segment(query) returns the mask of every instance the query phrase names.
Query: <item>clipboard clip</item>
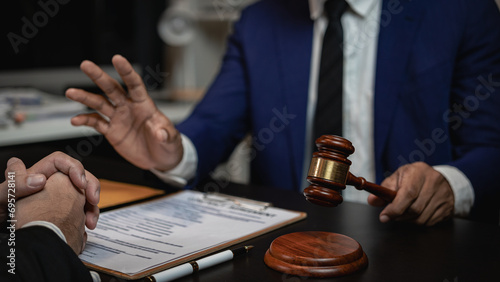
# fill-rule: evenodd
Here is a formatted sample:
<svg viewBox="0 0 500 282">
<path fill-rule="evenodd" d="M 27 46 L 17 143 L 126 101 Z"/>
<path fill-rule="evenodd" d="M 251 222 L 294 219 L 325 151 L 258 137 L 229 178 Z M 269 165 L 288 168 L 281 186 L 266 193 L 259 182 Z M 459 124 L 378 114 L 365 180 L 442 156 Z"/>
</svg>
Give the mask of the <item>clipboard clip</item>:
<svg viewBox="0 0 500 282">
<path fill-rule="evenodd" d="M 208 192 L 203 195 L 204 201 L 215 203 L 224 203 L 231 202 L 235 205 L 244 208 L 256 211 L 265 211 L 268 207 L 272 207 L 272 203 L 253 200 L 235 196 L 228 195 L 216 192 Z"/>
</svg>

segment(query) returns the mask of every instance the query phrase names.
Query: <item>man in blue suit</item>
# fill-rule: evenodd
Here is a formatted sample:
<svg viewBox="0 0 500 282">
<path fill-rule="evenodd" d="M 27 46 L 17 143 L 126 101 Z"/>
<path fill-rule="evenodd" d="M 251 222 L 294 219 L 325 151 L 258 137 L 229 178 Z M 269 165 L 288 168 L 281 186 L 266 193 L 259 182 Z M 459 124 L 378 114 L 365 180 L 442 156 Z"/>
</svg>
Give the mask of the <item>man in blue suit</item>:
<svg viewBox="0 0 500 282">
<path fill-rule="evenodd" d="M 360 160 L 353 161 L 352 169 L 373 175 L 374 180 L 398 192 L 396 198 L 381 212 L 380 221 L 411 220 L 419 224 L 432 225 L 455 214 L 485 216 L 498 221 L 498 190 L 493 177 L 500 172 L 495 162 L 500 156 L 500 33 L 500 15 L 494 1 L 397 1 L 352 0 L 342 19 L 346 40 L 344 44 L 344 135 L 362 152 Z M 97 110 L 108 119 L 98 114 L 79 115 L 71 120 L 74 125 L 88 125 L 103 133 L 118 152 L 128 160 L 141 168 L 167 172 L 169 179 L 181 178 L 195 183 L 206 176 L 216 165 L 225 160 L 244 136 L 250 131 L 253 141 L 251 175 L 253 183 L 301 191 L 311 145 L 311 114 L 315 108 L 319 43 L 322 32 L 322 0 L 263 0 L 245 10 L 234 28 L 219 75 L 190 117 L 176 128 L 165 116 L 158 111 L 149 97 L 141 80 L 122 56 L 115 56 L 112 61 L 128 88 L 128 92 L 90 61 L 83 62 L 81 68 L 107 95 L 109 100 L 78 89 L 68 89 L 67 96 Z M 371 196 L 367 200 L 374 205 L 386 205 L 381 199 Z"/>
</svg>

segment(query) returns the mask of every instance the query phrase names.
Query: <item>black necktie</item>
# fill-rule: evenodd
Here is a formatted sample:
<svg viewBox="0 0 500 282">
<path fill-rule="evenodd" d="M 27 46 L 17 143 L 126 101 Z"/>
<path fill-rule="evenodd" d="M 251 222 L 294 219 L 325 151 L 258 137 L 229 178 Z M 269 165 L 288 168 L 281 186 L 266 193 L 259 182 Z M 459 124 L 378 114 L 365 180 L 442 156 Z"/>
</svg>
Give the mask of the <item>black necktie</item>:
<svg viewBox="0 0 500 282">
<path fill-rule="evenodd" d="M 328 25 L 324 36 L 321 56 L 318 86 L 318 96 L 315 114 L 313 133 L 313 145 L 318 137 L 327 134 L 342 135 L 342 94 L 343 64 L 343 32 L 340 18 L 349 5 L 344 0 L 327 0 L 325 3 L 325 14 L 328 18 Z"/>
</svg>

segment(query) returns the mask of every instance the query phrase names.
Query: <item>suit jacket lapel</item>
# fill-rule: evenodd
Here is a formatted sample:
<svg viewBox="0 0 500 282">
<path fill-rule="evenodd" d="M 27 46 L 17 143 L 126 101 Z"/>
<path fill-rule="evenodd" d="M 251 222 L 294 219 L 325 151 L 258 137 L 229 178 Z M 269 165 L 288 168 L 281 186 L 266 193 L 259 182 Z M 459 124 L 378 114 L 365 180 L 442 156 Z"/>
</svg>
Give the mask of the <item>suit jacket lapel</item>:
<svg viewBox="0 0 500 282">
<path fill-rule="evenodd" d="M 384 162 L 383 155 L 385 150 L 388 135 L 391 127 L 394 111 L 396 109 L 401 91 L 407 79 L 407 66 L 416 33 L 420 25 L 420 20 L 424 9 L 415 2 L 403 1 L 397 9 L 389 4 L 390 0 L 384 0 L 382 8 L 381 21 L 378 43 L 376 72 L 375 77 L 375 95 L 374 99 L 375 117 L 374 139 L 377 182 L 380 182 L 384 176 Z"/>
</svg>

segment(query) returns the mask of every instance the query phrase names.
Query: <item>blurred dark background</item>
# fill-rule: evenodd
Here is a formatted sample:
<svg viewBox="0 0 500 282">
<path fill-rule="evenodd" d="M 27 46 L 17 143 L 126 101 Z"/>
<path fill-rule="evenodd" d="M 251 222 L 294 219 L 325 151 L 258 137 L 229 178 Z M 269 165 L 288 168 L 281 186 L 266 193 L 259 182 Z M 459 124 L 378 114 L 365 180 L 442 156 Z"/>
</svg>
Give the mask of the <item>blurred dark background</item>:
<svg viewBox="0 0 500 282">
<path fill-rule="evenodd" d="M 0 72 L 10 72 L 39 70 L 70 69 L 77 68 L 83 60 L 88 59 L 93 61 L 100 65 L 110 65 L 111 57 L 115 54 L 122 54 L 141 70 L 147 66 L 156 66 L 164 63 L 162 50 L 164 46 L 157 33 L 156 25 L 161 14 L 167 6 L 167 1 L 120 0 L 17 0 L 15 1 L 3 1 L 0 13 Z M 31 86 L 29 80 L 22 85 L 15 81 L 13 86 Z M 160 83 L 154 86 L 161 87 Z"/>
</svg>

